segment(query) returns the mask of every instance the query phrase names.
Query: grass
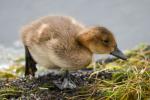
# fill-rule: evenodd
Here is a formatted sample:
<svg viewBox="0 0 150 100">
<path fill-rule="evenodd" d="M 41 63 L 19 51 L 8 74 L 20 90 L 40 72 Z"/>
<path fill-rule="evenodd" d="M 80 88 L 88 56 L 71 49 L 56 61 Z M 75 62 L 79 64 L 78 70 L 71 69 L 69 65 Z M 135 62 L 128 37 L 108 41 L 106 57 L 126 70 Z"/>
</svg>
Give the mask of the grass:
<svg viewBox="0 0 150 100">
<path fill-rule="evenodd" d="M 88 100 L 149 100 L 150 98 L 150 46 L 148 45 L 141 44 L 136 48 L 132 50 L 128 51 L 126 51 L 126 55 L 128 56 L 128 61 L 124 61 L 120 60 L 119 59 L 107 64 L 102 64 L 101 66 L 98 62 L 96 65 L 97 71 L 92 73 L 90 77 L 90 78 L 94 78 L 94 82 L 88 86 L 82 87 L 83 88 L 87 88 L 89 89 L 84 91 L 90 91 L 87 93 L 82 91 L 82 88 L 81 91 L 85 94 L 83 95 L 73 96 L 72 99 L 76 98 L 79 96 L 80 100 L 83 96 L 83 100 L 85 98 Z M 101 71 L 105 71 L 103 70 L 112 72 L 112 78 L 108 80 L 109 79 L 102 79 L 98 77 L 98 75 Z"/>
<path fill-rule="evenodd" d="M 20 95 L 24 92 L 16 87 L 4 87 L 6 88 L 1 88 L 0 93 L 0 95 L 1 93 L 0 98 L 6 99 L 14 97 L 12 98 L 16 98 L 20 96 L 22 96 Z"/>
<path fill-rule="evenodd" d="M 52 99 L 61 98 L 69 100 L 78 100 L 76 99 L 85 100 L 150 100 L 150 45 L 142 44 L 137 47 L 131 50 L 125 52 L 128 57 L 128 60 L 126 61 L 115 59 L 112 62 L 100 64 L 101 63 L 96 63 L 89 66 L 89 67 L 93 67 L 94 64 L 96 72 L 95 71 L 85 77 L 84 78 L 85 83 L 84 85 L 80 85 L 78 89 L 77 90 L 67 91 L 61 91 L 57 89 L 56 88 L 52 83 L 52 81 L 51 80 L 55 77 L 46 76 L 48 77 L 42 77 L 32 80 L 18 81 L 17 79 L 16 82 L 8 81 L 10 82 L 2 81 L 0 83 L 1 83 L 0 88 L 0 98 L 4 98 L 7 99 L 13 97 L 22 99 L 22 96 L 28 97 L 28 99 L 33 99 L 33 97 L 42 98 L 47 99 L 45 98 Z M 13 65 L 12 69 L 7 69 L 6 74 L 6 76 L 4 72 L 0 72 L 0 77 L 4 77 L 8 79 L 10 77 L 11 79 L 14 78 L 18 77 L 23 71 L 22 67 L 18 67 L 18 69 L 16 68 L 17 64 L 15 68 Z M 20 73 L 18 74 L 13 73 L 13 75 L 9 75 L 14 69 L 16 70 L 12 72 Z M 33 94 L 32 96 L 29 94 Z M 9 83 L 9 85 L 6 84 Z"/>
</svg>

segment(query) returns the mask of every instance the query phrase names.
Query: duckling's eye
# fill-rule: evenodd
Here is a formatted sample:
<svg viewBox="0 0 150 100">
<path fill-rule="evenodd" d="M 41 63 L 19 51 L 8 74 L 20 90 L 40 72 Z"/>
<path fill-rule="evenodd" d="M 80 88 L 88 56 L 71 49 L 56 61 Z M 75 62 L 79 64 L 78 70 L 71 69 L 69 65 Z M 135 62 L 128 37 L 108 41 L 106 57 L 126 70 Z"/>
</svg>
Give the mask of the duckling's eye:
<svg viewBox="0 0 150 100">
<path fill-rule="evenodd" d="M 109 42 L 109 40 L 103 40 L 104 45 L 105 44 L 108 44 Z"/>
</svg>

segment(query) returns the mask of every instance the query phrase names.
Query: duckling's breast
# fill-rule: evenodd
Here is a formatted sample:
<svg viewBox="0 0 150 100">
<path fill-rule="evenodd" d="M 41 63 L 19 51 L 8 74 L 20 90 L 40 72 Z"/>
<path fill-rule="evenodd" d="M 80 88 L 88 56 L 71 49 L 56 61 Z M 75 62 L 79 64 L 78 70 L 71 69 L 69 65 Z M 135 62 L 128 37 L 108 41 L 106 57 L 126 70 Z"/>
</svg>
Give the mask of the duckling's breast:
<svg viewBox="0 0 150 100">
<path fill-rule="evenodd" d="M 82 46 L 79 45 L 76 41 L 74 42 L 68 43 L 70 42 L 66 43 L 62 41 L 58 41 L 61 42 L 55 45 L 53 45 L 53 54 L 58 58 L 57 61 L 54 62 L 63 69 L 73 70 L 77 70 L 87 66 L 91 63 L 92 59 L 92 55 L 90 51 Z"/>
</svg>

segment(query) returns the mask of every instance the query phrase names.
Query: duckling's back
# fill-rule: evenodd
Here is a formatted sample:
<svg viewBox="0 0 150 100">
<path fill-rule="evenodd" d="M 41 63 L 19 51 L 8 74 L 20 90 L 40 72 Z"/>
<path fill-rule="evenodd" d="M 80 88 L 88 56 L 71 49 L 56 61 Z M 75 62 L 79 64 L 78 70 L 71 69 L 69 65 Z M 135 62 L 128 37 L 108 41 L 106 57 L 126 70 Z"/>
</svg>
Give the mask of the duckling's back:
<svg viewBox="0 0 150 100">
<path fill-rule="evenodd" d="M 37 20 L 24 27 L 22 30 L 22 39 L 25 46 L 27 46 L 31 54 L 34 59 L 38 64 L 48 68 L 56 68 L 56 66 L 60 68 L 75 69 L 79 69 L 80 67 L 84 67 L 90 63 L 91 61 L 91 53 L 87 49 L 80 45 L 76 39 L 78 33 L 84 29 L 84 26 L 79 23 L 72 18 L 71 17 L 61 16 L 48 16 Z M 86 59 L 85 57 L 86 54 Z"/>
<path fill-rule="evenodd" d="M 29 45 L 33 43 L 41 43 L 41 42 L 56 38 L 60 38 L 62 40 L 70 41 L 74 40 L 76 36 L 80 31 L 84 29 L 84 26 L 77 22 L 77 21 L 70 17 L 64 16 L 46 16 L 34 21 L 31 23 L 23 27 L 21 31 L 22 35 L 22 37 L 24 44 Z"/>
</svg>

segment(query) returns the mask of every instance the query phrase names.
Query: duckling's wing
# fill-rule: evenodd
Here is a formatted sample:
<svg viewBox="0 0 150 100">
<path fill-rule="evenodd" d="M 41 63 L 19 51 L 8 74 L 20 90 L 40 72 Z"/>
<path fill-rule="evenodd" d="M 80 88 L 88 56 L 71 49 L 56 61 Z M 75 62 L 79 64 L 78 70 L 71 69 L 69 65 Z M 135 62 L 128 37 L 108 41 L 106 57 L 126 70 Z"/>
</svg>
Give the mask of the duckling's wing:
<svg viewBox="0 0 150 100">
<path fill-rule="evenodd" d="M 41 24 L 37 23 L 32 23 L 34 24 L 30 24 L 28 25 L 23 27 L 21 31 L 22 34 L 21 35 L 22 40 L 25 45 L 27 46 L 35 43 L 39 43 L 49 40 L 54 37 L 54 36 L 53 32 L 49 32 L 51 31 L 48 25 L 44 23 L 39 23 Z"/>
</svg>

